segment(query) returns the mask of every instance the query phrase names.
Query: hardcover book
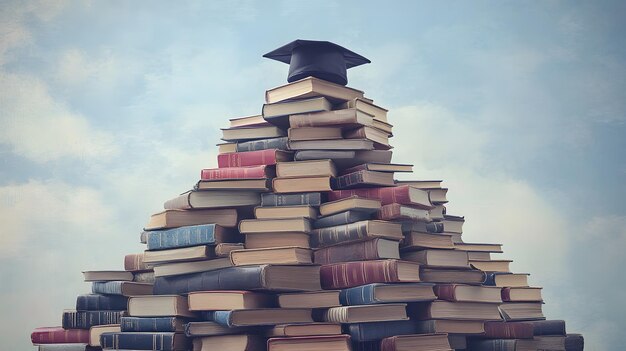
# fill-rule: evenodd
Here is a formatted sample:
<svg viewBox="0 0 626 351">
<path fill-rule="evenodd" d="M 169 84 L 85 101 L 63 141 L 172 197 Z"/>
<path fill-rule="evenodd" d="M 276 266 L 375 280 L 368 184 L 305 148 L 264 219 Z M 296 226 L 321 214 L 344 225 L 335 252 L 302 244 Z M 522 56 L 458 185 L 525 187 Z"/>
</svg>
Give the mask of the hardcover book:
<svg viewBox="0 0 626 351">
<path fill-rule="evenodd" d="M 384 284 L 380 283 L 374 283 L 363 285 L 341 290 L 339 298 L 342 305 L 364 305 L 384 303 L 414 302 L 423 301 L 431 301 L 436 299 L 433 289 L 433 284 L 423 283 Z"/>
<path fill-rule="evenodd" d="M 160 332 L 122 332 L 118 333 L 106 333 L 101 335 L 101 344 L 104 349 L 113 349 L 120 350 L 124 349 L 131 350 L 175 351 L 182 351 L 187 350 L 190 344 L 189 340 L 182 333 Z"/>
<path fill-rule="evenodd" d="M 317 229 L 322 228 L 337 226 L 363 221 L 371 219 L 371 214 L 366 212 L 356 211 L 347 211 L 343 212 L 337 213 L 331 215 L 319 218 L 313 222 L 313 227 Z"/>
<path fill-rule="evenodd" d="M 419 265 L 415 263 L 390 259 L 388 260 L 362 261 L 331 264 L 322 266 L 320 271 L 322 287 L 325 289 L 339 289 L 348 288 L 373 283 L 415 282 L 420 282 L 419 269 Z"/>
<path fill-rule="evenodd" d="M 226 153 L 218 155 L 218 167 L 221 168 L 239 167 L 265 165 L 274 165 L 278 162 L 283 161 L 291 161 L 293 157 L 291 153 L 283 150 L 273 149 L 267 149 L 265 150 L 250 151 L 244 152 Z"/>
<path fill-rule="evenodd" d="M 125 316 L 121 318 L 120 327 L 122 332 L 180 332 L 184 331 L 184 326 L 188 319 L 173 316 L 163 317 L 131 317 Z"/>
<path fill-rule="evenodd" d="M 235 243 L 243 241 L 243 237 L 234 231 L 215 224 L 206 224 L 202 225 L 188 226 L 164 230 L 160 230 L 147 232 L 147 250 L 158 250 L 205 245 L 213 245 L 221 243 Z"/>
<path fill-rule="evenodd" d="M 273 149 L 288 151 L 288 137 L 281 137 L 279 138 L 274 138 L 236 143 L 235 150 L 230 152 L 243 152 L 264 150 Z"/>
<path fill-rule="evenodd" d="M 41 327 L 33 330 L 31 334 L 31 340 L 33 344 L 61 344 L 78 343 L 87 344 L 89 341 L 89 331 L 82 329 L 65 329 L 61 327 Z"/>
<path fill-rule="evenodd" d="M 202 168 L 200 180 L 221 180 L 244 179 L 248 179 L 271 178 L 275 176 L 275 170 L 273 167 L 265 165 L 258 165 L 260 166 L 240 167 L 221 168 L 203 169 Z"/>
<path fill-rule="evenodd" d="M 398 241 L 402 239 L 401 225 L 382 221 L 362 221 L 343 225 L 316 229 L 311 231 L 311 245 L 315 247 L 323 247 L 347 242 L 363 240 L 363 239 L 379 237 Z"/>
<path fill-rule="evenodd" d="M 110 324 L 120 324 L 120 318 L 125 315 L 125 311 L 64 311 L 62 318 L 62 327 L 65 329 L 88 329 L 92 326 Z"/>
<path fill-rule="evenodd" d="M 410 186 L 398 186 L 394 187 L 366 188 L 346 190 L 338 190 L 329 193 L 329 200 L 336 200 L 352 196 L 357 196 L 361 197 L 377 199 L 381 201 L 382 205 L 397 203 L 403 205 L 413 205 L 413 206 L 425 209 L 429 209 L 433 207 L 427 192 Z"/>
<path fill-rule="evenodd" d="M 126 310 L 128 298 L 126 296 L 114 295 L 87 294 L 85 295 L 78 295 L 76 302 L 76 311 L 89 311 L 112 310 L 118 310 L 116 311 Z"/>
<path fill-rule="evenodd" d="M 353 242 L 326 247 L 315 251 L 314 256 L 314 262 L 317 264 L 326 264 L 342 262 L 359 261 L 386 259 L 399 259 L 400 257 L 398 246 L 400 245 L 398 241 L 377 238 L 369 240 Z"/>
</svg>

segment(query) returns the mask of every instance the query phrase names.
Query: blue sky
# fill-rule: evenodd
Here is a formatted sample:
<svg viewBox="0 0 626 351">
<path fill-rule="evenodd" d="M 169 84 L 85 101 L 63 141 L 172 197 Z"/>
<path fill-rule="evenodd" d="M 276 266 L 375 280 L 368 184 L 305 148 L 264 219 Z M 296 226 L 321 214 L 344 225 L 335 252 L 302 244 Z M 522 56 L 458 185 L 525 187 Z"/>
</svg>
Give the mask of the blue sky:
<svg viewBox="0 0 626 351">
<path fill-rule="evenodd" d="M 531 283 L 544 287 L 546 316 L 567 320 L 569 332 L 584 332 L 588 350 L 618 349 L 626 308 L 619 292 L 626 288 L 623 250 L 626 246 L 626 83 L 625 2 L 585 1 L 518 2 L 514 1 L 441 2 L 293 1 L 178 1 L 29 1 L 3 1 L 0 9 L 0 219 L 3 225 L 0 235 L 0 338 L 7 349 L 28 349 L 30 331 L 37 326 L 60 324 L 61 310 L 72 308 L 77 294 L 89 291 L 79 272 L 88 269 L 122 268 L 123 254 L 142 251 L 138 235 L 150 214 L 159 211 L 164 201 L 189 188 L 197 180 L 200 168 L 215 167 L 216 143 L 229 118 L 260 113 L 264 90 L 284 83 L 288 66 L 263 59 L 261 55 L 296 38 L 334 41 L 370 58 L 373 63 L 349 70 L 349 85 L 362 90 L 378 104 L 388 108 L 391 122 L 395 125 L 394 162 L 415 163 L 415 179 L 441 178 L 450 189 L 449 212 L 466 216 L 466 241 L 504 243 L 505 257 L 514 260 L 513 270 L 531 273 Z"/>
</svg>

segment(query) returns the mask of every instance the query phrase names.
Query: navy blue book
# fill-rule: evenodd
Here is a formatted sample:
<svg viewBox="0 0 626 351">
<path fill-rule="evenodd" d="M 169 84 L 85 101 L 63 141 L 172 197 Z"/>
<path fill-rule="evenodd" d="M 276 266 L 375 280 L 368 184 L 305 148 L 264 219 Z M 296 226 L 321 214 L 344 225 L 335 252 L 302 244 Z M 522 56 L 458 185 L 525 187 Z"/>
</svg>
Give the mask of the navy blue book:
<svg viewBox="0 0 626 351">
<path fill-rule="evenodd" d="M 374 283 L 341 290 L 339 297 L 341 305 L 345 306 L 354 305 L 363 305 L 385 303 L 404 302 L 431 301 L 436 299 L 433 289 L 434 284 L 422 283 L 409 283 L 395 284 Z M 387 292 L 381 298 L 379 292 Z"/>
<path fill-rule="evenodd" d="M 322 228 L 335 226 L 347 224 L 365 220 L 369 220 L 371 218 L 371 214 L 365 212 L 357 211 L 346 211 L 335 214 L 319 218 L 313 222 L 313 227 L 317 229 L 318 228 Z"/>
<path fill-rule="evenodd" d="M 288 150 L 288 137 L 281 137 L 279 138 L 274 138 L 258 140 L 244 142 L 240 142 L 236 144 L 236 151 L 239 152 L 253 151 L 271 149 Z"/>
<path fill-rule="evenodd" d="M 122 332 L 184 332 L 184 324 L 190 320 L 184 318 L 174 317 L 121 317 L 120 327 Z"/>
<path fill-rule="evenodd" d="M 160 230 L 147 232 L 146 237 L 148 250 L 159 250 L 194 246 L 205 245 L 214 245 L 225 242 L 241 242 L 244 237 L 216 224 L 205 224 L 203 225 L 188 226 L 165 230 Z"/>
<path fill-rule="evenodd" d="M 580 334 L 567 334 L 566 338 L 565 339 L 565 350 L 568 351 L 583 351 L 584 347 L 584 339 L 582 335 Z"/>
<path fill-rule="evenodd" d="M 381 341 L 379 340 L 373 340 L 375 341 L 370 341 L 358 342 L 352 341 L 352 351 L 380 351 L 381 349 Z"/>
<path fill-rule="evenodd" d="M 303 205 L 316 206 L 320 206 L 322 199 L 321 193 L 316 192 L 314 193 L 283 194 L 265 193 L 261 194 L 261 206 L 269 207 L 280 206 L 296 206 Z"/>
<path fill-rule="evenodd" d="M 108 281 L 106 282 L 92 282 L 92 291 L 94 294 L 117 295 L 131 296 L 136 295 L 149 295 L 153 294 L 152 283 L 145 283 L 122 281 Z"/>
<path fill-rule="evenodd" d="M 548 335 L 566 335 L 566 328 L 564 320 L 542 320 L 538 321 L 529 321 L 528 323 L 533 324 L 533 335 L 537 336 Z"/>
<path fill-rule="evenodd" d="M 122 316 L 125 316 L 125 311 L 64 311 L 62 318 L 62 327 L 65 329 L 88 329 L 95 325 L 115 324 L 119 324 Z"/>
<path fill-rule="evenodd" d="M 127 309 L 127 304 L 128 298 L 124 296 L 116 295 L 85 294 L 87 295 L 78 295 L 76 302 L 76 311 L 88 311 L 111 310 L 116 310 L 118 311 Z"/>
<path fill-rule="evenodd" d="M 182 351 L 186 350 L 190 347 L 190 343 L 184 334 L 178 333 L 168 333 L 124 332 L 118 333 L 103 333 L 100 338 L 100 342 L 103 349 L 112 349 L 119 350 L 123 349 L 134 350 L 173 351 Z"/>
<path fill-rule="evenodd" d="M 418 334 L 419 330 L 415 322 L 408 320 L 403 320 L 401 321 L 373 322 L 365 323 L 356 323 L 348 325 L 348 331 L 353 341 L 360 342 L 378 340 L 388 337 L 398 335 Z"/>
</svg>

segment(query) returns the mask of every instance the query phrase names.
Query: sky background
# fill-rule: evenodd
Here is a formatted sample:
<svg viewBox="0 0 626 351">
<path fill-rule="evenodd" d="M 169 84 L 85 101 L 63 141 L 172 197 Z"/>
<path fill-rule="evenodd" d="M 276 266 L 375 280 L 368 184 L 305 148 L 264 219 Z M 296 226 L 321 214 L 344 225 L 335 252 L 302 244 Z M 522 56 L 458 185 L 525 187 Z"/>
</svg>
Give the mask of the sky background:
<svg viewBox="0 0 626 351">
<path fill-rule="evenodd" d="M 530 272 L 532 285 L 544 287 L 544 313 L 550 319 L 566 319 L 568 332 L 583 332 L 588 350 L 621 350 L 626 311 L 623 299 L 626 238 L 626 21 L 626 3 L 617 1 L 505 1 L 443 2 L 293 1 L 38 1 L 0 1 L 0 318 L 0 337 L 5 349 L 30 350 L 29 333 L 37 326 L 60 325 L 62 310 L 74 308 L 76 295 L 90 291 L 80 272 L 89 269 L 122 269 L 124 254 L 142 251 L 138 235 L 151 214 L 160 210 L 164 201 L 190 188 L 197 181 L 200 169 L 215 167 L 219 129 L 228 126 L 228 118 L 256 114 L 261 112 L 265 90 L 285 83 L 288 67 L 260 56 L 294 39 L 330 40 L 368 57 L 373 63 L 349 70 L 349 86 L 363 90 L 379 105 L 389 109 L 389 121 L 395 125 L 393 162 L 415 163 L 414 179 L 442 179 L 449 189 L 449 214 L 466 215 L 465 241 L 502 243 L 515 272 Z"/>
</svg>

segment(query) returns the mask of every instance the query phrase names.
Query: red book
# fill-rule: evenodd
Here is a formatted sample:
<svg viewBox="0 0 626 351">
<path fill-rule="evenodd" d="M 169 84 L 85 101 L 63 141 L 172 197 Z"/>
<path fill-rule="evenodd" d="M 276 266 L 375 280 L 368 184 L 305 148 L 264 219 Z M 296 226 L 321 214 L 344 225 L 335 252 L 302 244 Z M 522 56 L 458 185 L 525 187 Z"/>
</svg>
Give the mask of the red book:
<svg viewBox="0 0 626 351">
<path fill-rule="evenodd" d="M 259 165 L 261 166 L 239 167 L 205 169 L 201 170 L 201 180 L 222 180 L 245 179 L 253 179 L 270 178 L 274 177 L 274 172 L 272 168 L 265 165 Z"/>
<path fill-rule="evenodd" d="M 219 154 L 218 157 L 218 167 L 222 168 L 243 167 L 247 166 L 270 165 L 274 165 L 280 161 L 291 161 L 293 157 L 291 153 L 276 149 L 266 149 L 268 150 L 263 150 L 244 152 L 239 152 Z"/>
<path fill-rule="evenodd" d="M 390 259 L 388 260 L 363 261 L 340 263 L 325 265 L 321 266 L 320 271 L 321 281 L 323 289 L 340 289 L 373 283 L 414 282 L 419 282 L 419 264 L 411 262 Z"/>
<path fill-rule="evenodd" d="M 152 269 L 147 267 L 144 262 L 144 253 L 140 253 L 138 254 L 127 254 L 124 259 L 124 268 L 126 271 L 135 272 L 151 271 Z"/>
<path fill-rule="evenodd" d="M 314 256 L 314 262 L 317 264 L 328 264 L 342 262 L 358 261 L 384 259 L 390 258 L 395 259 L 399 259 L 399 242 L 377 238 L 371 240 L 361 241 L 345 244 L 326 247 L 315 251 Z"/>
<path fill-rule="evenodd" d="M 404 186 L 388 187 L 362 188 L 357 189 L 341 190 L 333 191 L 328 194 L 329 201 L 337 200 L 353 196 L 357 196 L 367 198 L 380 200 L 383 206 L 384 205 L 395 203 L 415 206 L 426 209 L 429 209 L 433 207 L 430 201 L 428 192 L 408 185 L 402 185 Z"/>
<path fill-rule="evenodd" d="M 534 328 L 532 323 L 524 322 L 508 322 L 486 321 L 484 324 L 484 334 L 480 336 L 483 337 L 497 339 L 533 339 L 533 332 Z"/>
<path fill-rule="evenodd" d="M 61 327 L 41 327 L 35 329 L 31 334 L 31 340 L 33 344 L 48 344 L 71 343 L 89 343 L 89 329 L 70 329 L 66 330 Z"/>
</svg>

